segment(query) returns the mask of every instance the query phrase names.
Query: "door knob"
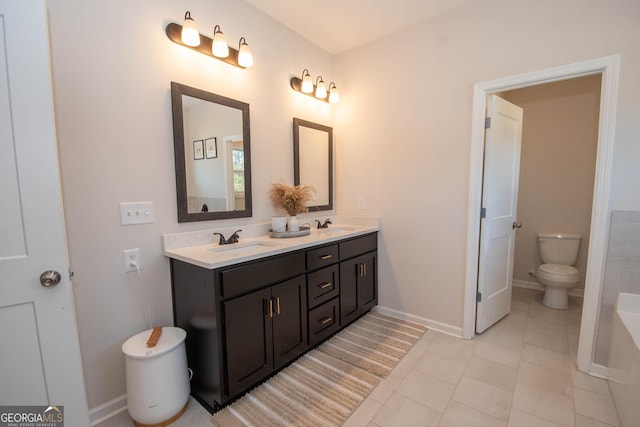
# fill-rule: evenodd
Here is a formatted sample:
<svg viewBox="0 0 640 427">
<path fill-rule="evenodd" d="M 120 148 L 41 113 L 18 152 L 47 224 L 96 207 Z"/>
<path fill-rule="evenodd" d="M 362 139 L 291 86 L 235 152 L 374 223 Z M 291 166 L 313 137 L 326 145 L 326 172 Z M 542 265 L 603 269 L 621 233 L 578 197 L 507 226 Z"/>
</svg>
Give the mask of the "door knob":
<svg viewBox="0 0 640 427">
<path fill-rule="evenodd" d="M 47 287 L 52 287 L 56 285 L 60 282 L 61 278 L 61 274 L 54 270 L 49 270 L 44 272 L 43 272 L 40 277 L 40 282 L 42 286 Z"/>
<path fill-rule="evenodd" d="M 522 223 L 520 222 L 513 222 L 512 227 L 514 229 L 518 228 L 518 229 L 522 228 Z"/>
</svg>

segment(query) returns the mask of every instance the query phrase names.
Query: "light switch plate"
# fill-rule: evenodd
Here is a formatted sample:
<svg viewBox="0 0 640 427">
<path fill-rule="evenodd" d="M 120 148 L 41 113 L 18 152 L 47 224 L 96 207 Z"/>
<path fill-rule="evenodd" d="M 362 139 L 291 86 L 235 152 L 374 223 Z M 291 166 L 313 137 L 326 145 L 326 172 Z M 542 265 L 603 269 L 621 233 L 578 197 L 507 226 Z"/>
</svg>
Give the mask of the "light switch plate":
<svg viewBox="0 0 640 427">
<path fill-rule="evenodd" d="M 154 221 L 153 202 L 120 202 L 120 211 L 121 225 L 125 225 L 149 223 L 153 223 Z"/>
</svg>

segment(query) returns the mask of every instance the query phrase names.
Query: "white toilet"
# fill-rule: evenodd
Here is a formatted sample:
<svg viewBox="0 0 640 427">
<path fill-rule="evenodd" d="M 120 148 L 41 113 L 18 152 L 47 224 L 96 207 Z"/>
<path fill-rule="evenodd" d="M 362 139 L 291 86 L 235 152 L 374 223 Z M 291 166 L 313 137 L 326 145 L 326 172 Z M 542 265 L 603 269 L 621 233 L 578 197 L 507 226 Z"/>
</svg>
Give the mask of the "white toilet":
<svg viewBox="0 0 640 427">
<path fill-rule="evenodd" d="M 536 279 L 545 287 L 543 305 L 556 309 L 566 309 L 568 305 L 568 291 L 574 287 L 579 279 L 578 270 L 573 266 L 577 259 L 581 236 L 578 234 L 558 232 L 540 232 L 537 236 L 541 259 L 543 264 L 538 267 L 535 274 Z"/>
</svg>

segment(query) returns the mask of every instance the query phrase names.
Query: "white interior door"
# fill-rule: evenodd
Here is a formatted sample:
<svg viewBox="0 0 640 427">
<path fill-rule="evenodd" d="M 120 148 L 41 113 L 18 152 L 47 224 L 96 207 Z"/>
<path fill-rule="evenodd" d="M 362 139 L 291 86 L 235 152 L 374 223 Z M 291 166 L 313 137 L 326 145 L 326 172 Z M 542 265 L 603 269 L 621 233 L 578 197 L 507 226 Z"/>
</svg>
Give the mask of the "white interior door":
<svg viewBox="0 0 640 427">
<path fill-rule="evenodd" d="M 523 109 L 494 95 L 489 95 L 487 115 L 490 119 L 490 126 L 486 129 L 482 200 L 483 214 L 480 226 L 480 246 L 478 276 L 478 298 L 476 316 L 476 332 L 481 333 L 510 312 L 515 232 L 519 226 L 517 222 L 517 202 L 519 175 Z"/>
<path fill-rule="evenodd" d="M 70 280 L 64 228 L 54 122 L 46 6 L 42 0 L 32 1 L 0 0 L 0 183 L 0 296 L 0 405 L 42 405 L 63 406 L 65 426 L 88 426 L 89 421 Z M 46 287 L 41 284 L 41 272 L 58 271 L 61 279 L 57 285 Z"/>
</svg>

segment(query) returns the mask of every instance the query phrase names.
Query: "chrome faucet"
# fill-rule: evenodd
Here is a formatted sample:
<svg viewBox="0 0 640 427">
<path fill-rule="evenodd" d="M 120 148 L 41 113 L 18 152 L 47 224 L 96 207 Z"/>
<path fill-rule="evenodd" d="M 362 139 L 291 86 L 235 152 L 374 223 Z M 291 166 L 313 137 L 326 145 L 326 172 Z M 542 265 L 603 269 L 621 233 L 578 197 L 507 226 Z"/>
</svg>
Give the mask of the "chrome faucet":
<svg viewBox="0 0 640 427">
<path fill-rule="evenodd" d="M 321 229 L 328 228 L 328 225 L 333 223 L 332 222 L 329 217 L 324 221 L 324 223 L 322 223 L 318 220 L 316 218 L 315 222 L 317 223 L 317 229 Z"/>
<path fill-rule="evenodd" d="M 225 238 L 221 233 L 213 233 L 213 235 L 218 235 L 219 237 L 219 245 L 223 245 L 235 243 L 238 243 L 239 239 L 239 235 L 238 233 L 242 231 L 241 229 L 236 231 L 226 239 Z"/>
</svg>

